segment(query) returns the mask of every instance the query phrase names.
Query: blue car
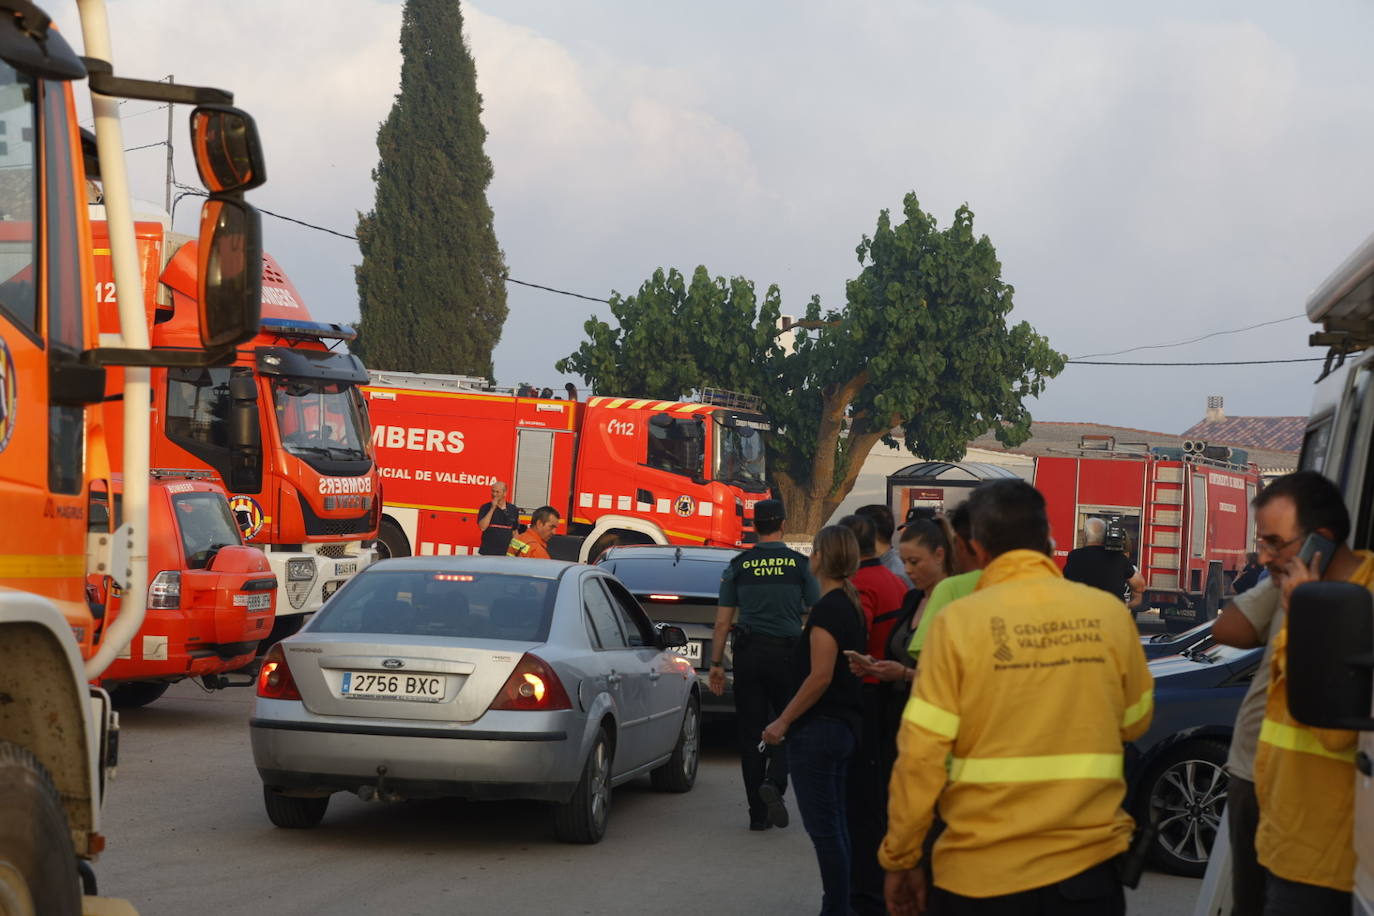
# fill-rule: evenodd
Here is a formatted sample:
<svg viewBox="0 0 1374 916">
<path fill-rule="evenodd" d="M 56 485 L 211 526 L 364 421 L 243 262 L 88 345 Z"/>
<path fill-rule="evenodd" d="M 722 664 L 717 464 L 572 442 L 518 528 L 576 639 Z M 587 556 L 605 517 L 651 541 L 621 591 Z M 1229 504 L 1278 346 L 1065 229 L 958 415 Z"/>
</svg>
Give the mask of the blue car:
<svg viewBox="0 0 1374 916">
<path fill-rule="evenodd" d="M 1180 654 L 1209 638 L 1215 619 L 1206 621 L 1180 633 L 1165 632 L 1151 635 L 1141 635 L 1141 643 L 1147 659 L 1156 659 Z"/>
<path fill-rule="evenodd" d="M 1230 779 L 1224 768 L 1238 709 L 1263 657 L 1263 649 L 1238 649 L 1217 644 L 1209 636 L 1180 654 L 1150 661 L 1150 668 L 1155 681 L 1155 709 L 1150 731 L 1127 747 L 1127 807 L 1140 824 L 1154 811 L 1160 828 L 1150 853 L 1155 865 L 1175 874 L 1202 877 L 1218 830 L 1224 829 L 1223 814 Z"/>
</svg>

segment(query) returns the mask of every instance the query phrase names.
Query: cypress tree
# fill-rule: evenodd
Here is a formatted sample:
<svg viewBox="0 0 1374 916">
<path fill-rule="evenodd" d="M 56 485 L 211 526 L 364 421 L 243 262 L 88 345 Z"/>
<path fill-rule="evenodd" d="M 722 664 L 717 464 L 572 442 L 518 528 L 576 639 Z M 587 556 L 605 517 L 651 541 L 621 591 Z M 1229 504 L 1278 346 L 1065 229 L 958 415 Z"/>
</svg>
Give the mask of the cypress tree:
<svg viewBox="0 0 1374 916">
<path fill-rule="evenodd" d="M 476 87 L 476 68 L 462 35 L 462 14 L 457 0 L 406 0 L 400 36 L 403 63 L 399 93 L 376 138 L 380 157 L 372 176 L 377 188 L 373 211 L 359 215 L 357 233 L 363 261 L 355 270 L 361 315 L 359 338 L 351 349 L 372 368 L 492 376 L 491 355 L 507 315 L 504 256 L 495 237 L 492 212 L 485 194 L 494 172 L 483 147 L 486 133 L 480 121 L 481 99 Z"/>
</svg>

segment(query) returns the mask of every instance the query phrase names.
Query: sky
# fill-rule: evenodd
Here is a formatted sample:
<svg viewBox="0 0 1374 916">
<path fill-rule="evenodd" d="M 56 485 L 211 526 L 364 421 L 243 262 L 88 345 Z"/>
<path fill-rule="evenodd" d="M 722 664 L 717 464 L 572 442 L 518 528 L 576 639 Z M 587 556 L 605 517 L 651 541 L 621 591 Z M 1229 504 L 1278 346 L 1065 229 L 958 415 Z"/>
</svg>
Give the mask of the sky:
<svg viewBox="0 0 1374 916">
<path fill-rule="evenodd" d="M 813 293 L 835 308 L 859 267 L 853 250 L 884 208 L 899 211 L 908 191 L 945 226 L 963 202 L 995 245 L 1016 298 L 1012 320 L 1026 320 L 1071 358 L 1118 351 L 1303 315 L 1306 297 L 1374 228 L 1374 184 L 1364 176 L 1374 142 L 1374 56 L 1367 53 L 1374 6 L 1355 0 L 1300 5 L 1272 2 L 1122 4 L 791 0 L 654 4 L 626 0 L 487 0 L 463 4 L 495 174 L 488 194 L 511 277 L 597 296 L 632 292 L 658 267 L 696 268 L 781 286 L 785 313 L 800 313 Z M 349 235 L 372 204 L 376 130 L 399 88 L 399 1 L 328 0 L 260 0 L 210 5 L 181 0 L 110 0 L 117 74 L 227 87 L 259 122 L 269 181 L 248 197 L 257 206 Z M 1312 358 L 1305 317 L 1185 346 L 1108 357 L 1152 363 L 1142 367 L 1069 366 L 1030 407 L 1036 419 L 1095 422 L 1178 433 L 1202 418 L 1207 395 L 1222 395 L 1228 416 L 1307 414 L 1317 367 L 1313 362 L 1221 368 L 1220 361 Z M 553 364 L 580 344 L 588 315 L 610 318 L 607 306 L 511 285 L 508 320 L 494 355 L 497 382 L 562 386 Z M 265 216 L 265 244 L 294 282 L 317 320 L 356 322 L 358 246 L 346 239 Z M 126 148 L 156 142 L 166 135 L 166 112 L 149 102 L 124 103 Z M 128 153 L 136 195 L 161 205 L 165 149 Z M 176 177 L 194 185 L 184 111 L 176 112 Z M 177 206 L 176 229 L 194 230 L 197 200 Z M 80 34 L 72 11 L 57 17 L 69 36 Z"/>
</svg>

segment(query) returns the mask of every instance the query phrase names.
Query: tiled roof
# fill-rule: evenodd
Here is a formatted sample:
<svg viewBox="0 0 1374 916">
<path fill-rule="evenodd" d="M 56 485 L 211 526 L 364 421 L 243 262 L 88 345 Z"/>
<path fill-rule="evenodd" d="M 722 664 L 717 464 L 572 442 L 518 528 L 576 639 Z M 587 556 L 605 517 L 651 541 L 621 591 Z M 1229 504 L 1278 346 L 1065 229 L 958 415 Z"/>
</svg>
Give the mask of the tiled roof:
<svg viewBox="0 0 1374 916">
<path fill-rule="evenodd" d="M 1178 447 L 1185 438 L 1202 438 L 1195 435 L 1180 435 L 1102 424 L 1071 422 L 1034 421 L 1031 427 L 1032 436 L 1019 446 L 1009 449 L 1001 444 L 990 431 L 969 443 L 968 447 L 1036 456 L 1055 454 L 1077 453 L 1081 436 L 1113 436 L 1119 449 L 1124 444 L 1143 443 L 1149 446 Z M 1297 469 L 1297 449 L 1288 450 L 1254 447 L 1248 447 L 1250 461 L 1264 469 L 1286 470 Z M 1210 437 L 1209 442 L 1217 444 L 1240 445 Z"/>
<path fill-rule="evenodd" d="M 1306 417 L 1230 417 L 1220 420 L 1205 420 L 1194 425 L 1182 434 L 1186 438 L 1203 439 L 1209 442 L 1234 446 L 1296 452 L 1300 451 L 1306 424 Z"/>
</svg>

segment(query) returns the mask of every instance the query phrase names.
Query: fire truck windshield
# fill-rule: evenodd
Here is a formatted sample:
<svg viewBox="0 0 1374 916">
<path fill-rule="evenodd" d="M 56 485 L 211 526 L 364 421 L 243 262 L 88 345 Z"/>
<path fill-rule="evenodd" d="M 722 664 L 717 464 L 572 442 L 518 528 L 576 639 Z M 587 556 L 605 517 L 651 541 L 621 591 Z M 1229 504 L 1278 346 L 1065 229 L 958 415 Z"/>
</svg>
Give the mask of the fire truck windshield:
<svg viewBox="0 0 1374 916">
<path fill-rule="evenodd" d="M 367 458 L 368 429 L 361 396 L 353 384 L 337 381 L 282 378 L 272 380 L 276 422 L 283 447 L 289 452 L 309 461 L 313 456 L 335 461 L 363 460 Z"/>
<path fill-rule="evenodd" d="M 765 486 L 765 449 L 763 436 L 756 429 L 731 426 L 718 426 L 715 480 L 737 484 L 746 488 L 755 488 Z"/>
</svg>

